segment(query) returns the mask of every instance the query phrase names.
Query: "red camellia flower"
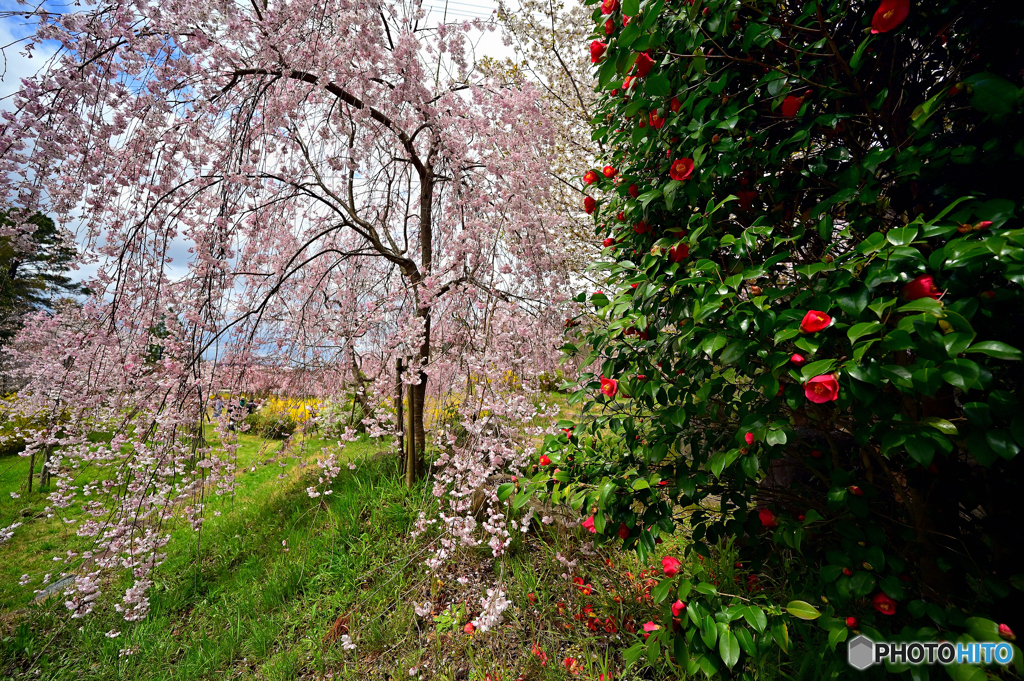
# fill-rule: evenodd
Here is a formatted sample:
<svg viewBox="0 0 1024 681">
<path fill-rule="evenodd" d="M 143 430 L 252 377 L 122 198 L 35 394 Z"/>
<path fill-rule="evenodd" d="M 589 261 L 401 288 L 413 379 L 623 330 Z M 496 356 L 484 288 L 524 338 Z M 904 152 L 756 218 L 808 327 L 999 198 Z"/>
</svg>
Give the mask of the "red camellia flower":
<svg viewBox="0 0 1024 681">
<path fill-rule="evenodd" d="M 758 192 L 751 190 L 741 190 L 736 193 L 738 200 L 738 207 L 742 210 L 751 210 L 753 201 L 758 198 Z"/>
<path fill-rule="evenodd" d="M 627 540 L 630 534 L 630 531 L 628 527 L 625 523 L 621 523 L 618 532 L 618 536 L 623 540 Z"/>
<path fill-rule="evenodd" d="M 589 185 L 594 183 L 598 181 L 599 177 L 597 173 L 592 170 L 587 170 L 583 176 L 583 180 L 585 184 Z"/>
<path fill-rule="evenodd" d="M 998 624 L 998 633 L 1003 639 L 1011 641 L 1015 641 L 1016 637 L 1011 629 L 1008 625 L 1004 624 Z"/>
<path fill-rule="evenodd" d="M 617 171 L 613 166 L 607 165 L 602 168 L 603 175 L 610 179 L 616 175 Z"/>
<path fill-rule="evenodd" d="M 546 455 L 541 455 L 540 460 L 539 458 L 539 463 L 541 466 L 545 466 L 550 465 L 551 461 L 549 457 Z"/>
<path fill-rule="evenodd" d="M 637 234 L 642 234 L 646 233 L 650 231 L 650 227 L 646 221 L 642 220 L 635 225 L 634 230 Z"/>
<path fill-rule="evenodd" d="M 831 374 L 815 376 L 805 383 L 805 396 L 812 402 L 819 404 L 823 404 L 827 402 L 836 400 L 838 396 L 839 388 L 836 378 Z"/>
<path fill-rule="evenodd" d="M 666 577 L 673 577 L 679 572 L 682 565 L 680 561 L 671 556 L 665 556 L 662 560 L 662 569 Z"/>
<path fill-rule="evenodd" d="M 611 35 L 615 29 L 615 25 L 612 19 L 609 19 L 605 21 L 604 31 L 606 35 Z"/>
<path fill-rule="evenodd" d="M 618 385 L 617 380 L 613 379 L 609 379 L 602 376 L 600 380 L 600 392 L 609 398 L 613 398 L 617 395 Z"/>
<path fill-rule="evenodd" d="M 685 610 L 686 604 L 681 601 L 677 599 L 677 601 L 671 605 L 673 616 L 676 617 L 680 617 Z"/>
<path fill-rule="evenodd" d="M 675 180 L 682 181 L 689 179 L 693 172 L 694 168 L 694 163 L 692 159 L 688 158 L 682 158 L 674 161 L 671 166 L 670 171 L 671 178 Z"/>
<path fill-rule="evenodd" d="M 803 103 L 804 98 L 791 95 L 785 98 L 781 106 L 781 111 L 783 116 L 789 118 L 795 117 Z"/>
<path fill-rule="evenodd" d="M 662 628 L 656 624 L 652 621 L 649 621 L 643 625 L 644 635 L 645 639 L 649 637 L 650 633 L 652 633 Z"/>
<path fill-rule="evenodd" d="M 632 17 L 627 15 L 623 15 L 622 19 L 622 23 L 624 27 L 628 25 Z"/>
<path fill-rule="evenodd" d="M 810 452 L 810 454 L 813 458 L 820 459 L 822 456 L 822 452 L 821 454 L 820 450 L 815 449 Z"/>
<path fill-rule="evenodd" d="M 800 325 L 800 330 L 805 333 L 813 333 L 825 329 L 831 324 L 832 318 L 827 314 L 823 312 L 814 310 L 810 310 L 805 315 Z"/>
<path fill-rule="evenodd" d="M 587 530 L 591 533 L 597 533 L 594 523 L 594 516 L 592 515 L 582 523 L 582 527 Z"/>
<path fill-rule="evenodd" d="M 854 617 L 850 617 L 846 618 L 846 625 L 850 628 L 856 628 L 858 624 L 858 620 Z"/>
<path fill-rule="evenodd" d="M 776 515 L 770 509 L 761 509 L 758 513 L 760 521 L 764 527 L 771 529 L 777 527 Z"/>
<path fill-rule="evenodd" d="M 624 80 L 622 84 L 622 90 L 628 90 L 632 83 L 635 77 L 633 76 L 627 76 Z"/>
<path fill-rule="evenodd" d="M 592 64 L 598 64 L 607 48 L 607 44 L 594 40 L 590 46 L 590 54 Z"/>
<path fill-rule="evenodd" d="M 673 113 L 678 113 L 681 107 L 681 103 L 676 97 L 672 97 L 669 103 L 670 108 Z"/>
<path fill-rule="evenodd" d="M 910 4 L 909 0 L 882 0 L 877 10 L 872 19 L 872 33 L 883 33 L 892 30 L 898 26 L 907 18 L 910 8 Z"/>
<path fill-rule="evenodd" d="M 665 123 L 665 119 L 658 116 L 655 110 L 649 111 L 649 120 L 652 127 L 656 129 L 661 129 Z"/>
<path fill-rule="evenodd" d="M 601 5 L 601 14 L 606 15 L 612 14 L 616 9 L 617 11 L 619 5 L 618 0 L 602 0 Z"/>
<path fill-rule="evenodd" d="M 620 211 L 616 216 L 617 220 L 621 221 L 625 221 L 625 217 L 624 212 Z"/>
<path fill-rule="evenodd" d="M 635 75 L 639 78 L 645 77 L 651 70 L 655 62 L 645 51 L 639 54 L 635 64 Z"/>
<path fill-rule="evenodd" d="M 688 257 L 689 253 L 689 249 L 688 244 L 678 244 L 669 249 L 669 257 L 671 262 L 678 263 Z"/>
<path fill-rule="evenodd" d="M 630 196 L 634 198 L 637 198 L 639 194 L 639 189 L 636 184 L 630 184 L 627 191 Z"/>
<path fill-rule="evenodd" d="M 749 432 L 745 434 L 744 438 L 745 442 L 749 445 L 753 444 L 754 440 L 754 435 Z"/>
<path fill-rule="evenodd" d="M 603 247 L 607 248 L 612 246 L 616 243 L 614 238 L 607 238 L 601 243 L 603 243 Z"/>
<path fill-rule="evenodd" d="M 926 297 L 938 300 L 943 292 L 936 287 L 932 276 L 926 274 L 916 277 L 905 285 L 901 292 L 902 297 L 907 300 L 915 300 Z"/>
<path fill-rule="evenodd" d="M 465 634 L 471 634 L 474 632 L 475 628 L 472 622 L 470 622 L 465 625 L 464 630 Z"/>
<path fill-rule="evenodd" d="M 896 602 L 883 592 L 880 592 L 872 598 L 872 605 L 876 610 L 885 615 L 894 615 L 896 611 Z"/>
<path fill-rule="evenodd" d="M 587 214 L 591 214 L 595 211 L 597 204 L 595 199 L 587 195 L 584 199 L 584 209 Z"/>
</svg>

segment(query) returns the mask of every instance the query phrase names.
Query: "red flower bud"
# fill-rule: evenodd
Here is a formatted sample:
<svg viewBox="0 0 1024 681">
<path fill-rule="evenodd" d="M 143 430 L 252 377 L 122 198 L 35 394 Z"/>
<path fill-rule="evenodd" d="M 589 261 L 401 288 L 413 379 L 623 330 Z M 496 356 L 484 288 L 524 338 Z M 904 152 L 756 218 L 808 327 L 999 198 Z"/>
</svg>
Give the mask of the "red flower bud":
<svg viewBox="0 0 1024 681">
<path fill-rule="evenodd" d="M 855 485 L 848 486 L 848 491 L 855 496 L 863 496 L 864 494 L 863 490 L 859 487 Z"/>
<path fill-rule="evenodd" d="M 843 575 L 848 576 L 846 577 L 852 576 L 852 570 L 849 568 L 843 568 L 842 571 Z"/>
<path fill-rule="evenodd" d="M 761 509 L 758 513 L 761 522 L 763 526 L 770 529 L 778 527 L 775 515 L 770 509 Z"/>
<path fill-rule="evenodd" d="M 639 195 L 639 189 L 636 184 L 630 184 L 627 191 L 629 195 L 633 198 L 637 198 Z"/>
<path fill-rule="evenodd" d="M 1016 637 L 1013 632 L 1008 625 L 1002 623 L 998 625 L 998 633 L 1003 639 L 1011 641 L 1015 641 Z"/>
<path fill-rule="evenodd" d="M 587 195 L 584 199 L 584 209 L 587 214 L 592 214 L 595 210 L 597 206 L 597 203 L 595 199 Z"/>
<path fill-rule="evenodd" d="M 796 365 L 802 365 L 806 362 L 806 358 L 798 353 L 794 353 L 790 358 L 790 362 Z"/>
<path fill-rule="evenodd" d="M 607 44 L 594 40 L 590 45 L 590 56 L 592 64 L 598 64 L 607 48 Z"/>
<path fill-rule="evenodd" d="M 608 238 L 604 239 L 603 243 L 603 247 L 607 248 L 612 246 L 616 243 L 614 238 Z"/>
<path fill-rule="evenodd" d="M 847 627 L 852 628 L 856 628 L 858 624 L 858 620 L 854 617 L 846 617 L 846 623 Z"/>
<path fill-rule="evenodd" d="M 604 30 L 605 34 L 610 36 L 615 30 L 615 25 L 612 19 L 609 19 L 605 21 Z"/>
<path fill-rule="evenodd" d="M 681 103 L 677 97 L 672 97 L 669 103 L 670 108 L 673 113 L 678 113 L 681 107 Z"/>
</svg>

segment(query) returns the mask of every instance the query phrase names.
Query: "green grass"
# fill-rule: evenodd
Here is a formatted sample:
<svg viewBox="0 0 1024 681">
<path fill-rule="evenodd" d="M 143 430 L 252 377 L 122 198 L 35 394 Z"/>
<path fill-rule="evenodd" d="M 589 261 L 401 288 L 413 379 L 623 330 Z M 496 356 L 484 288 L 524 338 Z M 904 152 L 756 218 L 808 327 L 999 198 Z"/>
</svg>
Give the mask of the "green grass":
<svg viewBox="0 0 1024 681">
<path fill-rule="evenodd" d="M 139 623 L 126 623 L 107 606 L 83 620 L 70 620 L 56 598 L 43 605 L 31 605 L 26 617 L 7 637 L 0 662 L 12 674 L 36 664 L 47 678 L 158 678 L 175 679 L 224 678 L 216 672 L 290 679 L 288 670 L 299 664 L 343 663 L 344 655 L 322 655 L 321 639 L 340 615 L 367 600 L 393 595 L 407 586 L 405 571 L 386 568 L 409 534 L 423 491 L 401 487 L 398 463 L 392 458 L 372 458 L 375 448 L 368 442 L 349 443 L 345 455 L 362 460 L 358 472 L 344 470 L 326 504 L 310 499 L 305 490 L 309 481 L 296 469 L 263 464 L 281 445 L 240 436 L 238 491 L 234 499 L 210 495 L 202 534 L 183 526 L 173 530 L 168 561 L 157 570 L 150 617 Z M 55 523 L 35 521 L 40 528 L 3 547 L 4 572 L 20 573 L 37 563 L 24 548 L 35 542 L 57 541 Z M 376 617 L 362 625 L 360 609 L 355 609 L 352 626 L 364 626 L 364 637 L 371 646 L 388 619 Z M 301 457 L 308 462 L 325 442 L 307 439 Z M 103 591 L 115 597 L 125 584 L 109 584 Z M 22 566 L 9 571 L 7 562 L 15 559 Z M 133 655 L 119 657 L 119 650 L 134 649 Z M 106 638 L 107 631 L 121 631 L 117 638 Z"/>
</svg>

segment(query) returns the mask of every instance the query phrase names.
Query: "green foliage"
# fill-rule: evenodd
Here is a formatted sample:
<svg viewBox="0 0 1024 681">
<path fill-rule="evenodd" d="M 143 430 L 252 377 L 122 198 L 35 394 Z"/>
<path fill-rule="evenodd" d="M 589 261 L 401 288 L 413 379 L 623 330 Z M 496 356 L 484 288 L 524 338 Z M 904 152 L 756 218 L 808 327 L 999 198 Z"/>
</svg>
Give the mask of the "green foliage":
<svg viewBox="0 0 1024 681">
<path fill-rule="evenodd" d="M 0 237 L 0 342 L 6 342 L 17 329 L 17 320 L 29 311 L 50 307 L 55 297 L 61 295 L 79 295 L 87 293 L 86 289 L 66 276 L 76 257 L 75 248 L 69 245 L 52 220 L 44 215 L 35 214 L 26 221 L 36 227 L 29 237 L 18 238 L 7 236 Z M 0 218 L 0 224 L 7 226 L 14 224 L 11 214 L 2 214 Z"/>
<path fill-rule="evenodd" d="M 686 531 L 698 555 L 736 539 L 742 561 L 776 576 L 787 593 L 766 629 L 784 653 L 799 645 L 830 653 L 847 635 L 846 617 L 857 617 L 859 630 L 874 637 L 954 638 L 965 634 L 972 613 L 1011 623 L 1024 608 L 1015 497 L 1022 475 L 1024 282 L 1022 73 L 1020 59 L 1004 49 L 1024 40 L 1024 5 L 1006 1 L 913 3 L 907 20 L 883 33 L 869 32 L 878 2 L 785 2 L 712 0 L 675 4 L 646 0 L 605 16 L 595 7 L 596 39 L 609 43 L 597 72 L 602 98 L 593 130 L 619 175 L 597 183 L 607 198 L 594 216 L 598 235 L 614 237 L 601 294 L 586 296 L 599 322 L 566 347 L 591 347 L 602 376 L 619 380 L 616 397 L 600 396 L 598 374 L 584 374 L 574 398 L 589 416 L 574 427 L 574 438 L 548 437 L 545 452 L 561 470 L 555 480 L 542 471 L 527 490 L 571 501 L 608 540 L 620 535 L 643 556 L 654 555 L 659 534 Z M 701 636 L 660 633 L 649 640 L 694 660 L 694 650 L 714 669 L 742 670 L 755 655 L 741 645 L 711 645 L 739 598 L 727 599 Z M 649 75 L 623 81 L 644 49 L 654 61 Z M 694 164 L 687 179 L 672 179 L 671 167 L 682 158 Z M 623 30 L 621 11 L 634 16 Z M 874 607 L 885 596 L 896 605 Z"/>
</svg>

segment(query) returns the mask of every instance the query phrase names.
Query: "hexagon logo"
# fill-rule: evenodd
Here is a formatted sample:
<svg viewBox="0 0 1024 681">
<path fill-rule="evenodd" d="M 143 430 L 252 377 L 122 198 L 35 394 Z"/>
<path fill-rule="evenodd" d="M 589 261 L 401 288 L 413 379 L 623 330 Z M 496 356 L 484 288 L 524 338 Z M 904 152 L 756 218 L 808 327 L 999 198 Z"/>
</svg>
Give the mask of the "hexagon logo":
<svg viewBox="0 0 1024 681">
<path fill-rule="evenodd" d="M 871 666 L 874 662 L 874 645 L 872 641 L 863 635 L 859 635 L 848 642 L 848 661 L 850 665 L 857 669 L 862 671 Z"/>
</svg>

